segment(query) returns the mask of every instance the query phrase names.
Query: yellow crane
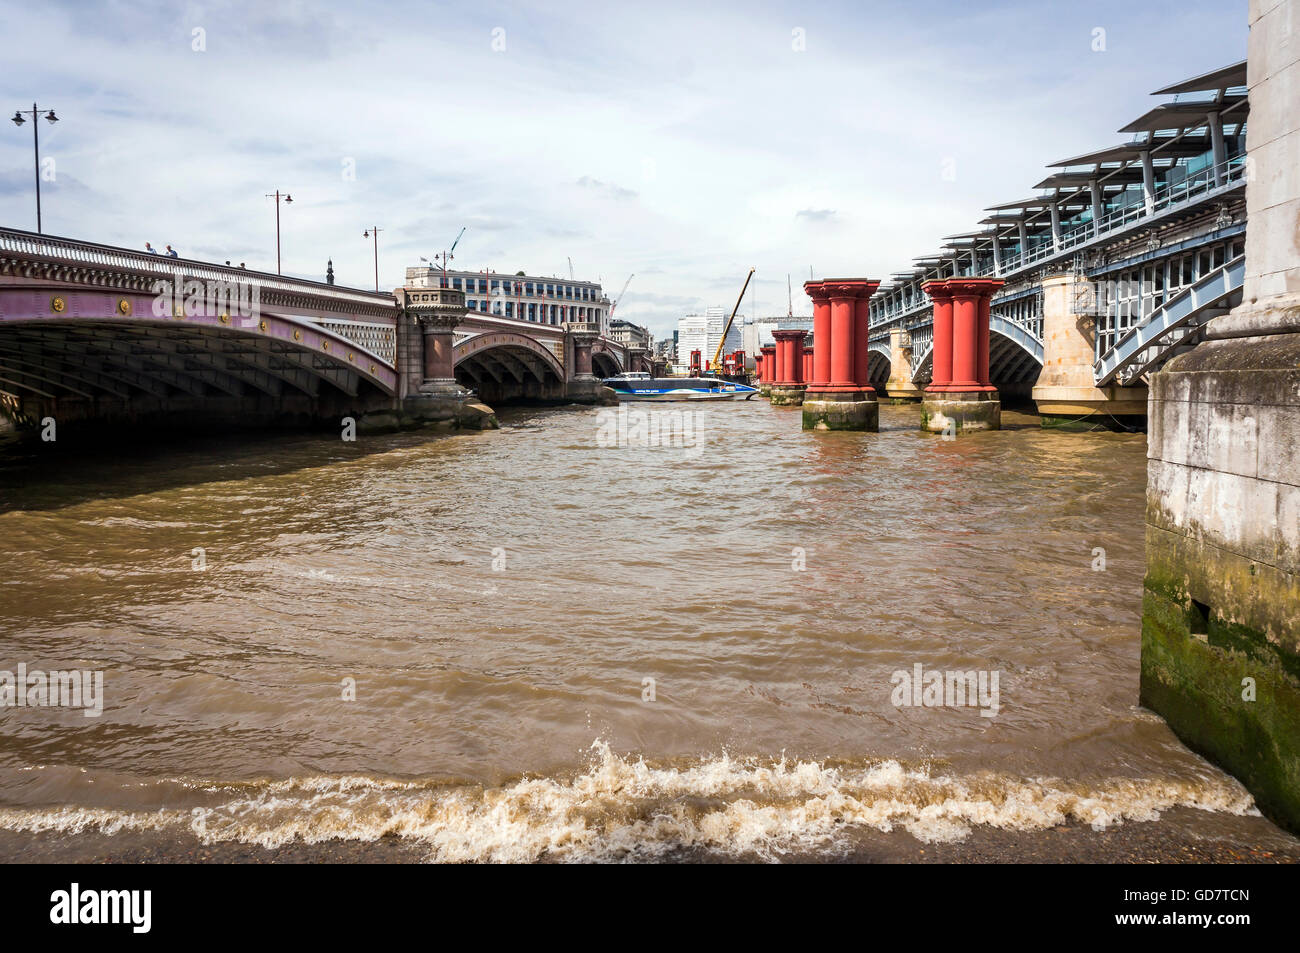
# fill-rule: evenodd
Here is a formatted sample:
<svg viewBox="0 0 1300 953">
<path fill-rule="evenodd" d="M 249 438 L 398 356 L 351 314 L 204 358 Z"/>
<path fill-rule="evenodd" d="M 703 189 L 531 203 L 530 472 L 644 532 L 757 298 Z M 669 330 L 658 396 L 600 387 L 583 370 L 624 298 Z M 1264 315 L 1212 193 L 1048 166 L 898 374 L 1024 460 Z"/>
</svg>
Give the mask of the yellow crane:
<svg viewBox="0 0 1300 953">
<path fill-rule="evenodd" d="M 728 334 L 746 291 L 755 269 L 751 267 L 749 271 L 735 306 L 722 332 L 717 350 L 712 362 L 711 367 L 714 373 L 718 373 L 719 364 Z"/>
</svg>

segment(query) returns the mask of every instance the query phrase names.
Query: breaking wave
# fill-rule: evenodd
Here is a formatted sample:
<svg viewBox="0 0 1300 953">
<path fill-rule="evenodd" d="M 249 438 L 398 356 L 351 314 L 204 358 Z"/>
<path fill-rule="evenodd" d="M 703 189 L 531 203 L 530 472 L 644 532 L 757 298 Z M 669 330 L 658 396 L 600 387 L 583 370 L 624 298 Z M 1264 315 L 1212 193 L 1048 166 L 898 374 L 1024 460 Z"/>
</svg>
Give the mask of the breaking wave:
<svg viewBox="0 0 1300 953">
<path fill-rule="evenodd" d="M 621 757 L 597 741 L 589 767 L 568 777 L 525 777 L 499 787 L 348 776 L 318 776 L 236 783 L 175 779 L 155 783 L 173 790 L 179 786 L 212 803 L 187 809 L 129 810 L 68 806 L 43 809 L 0 808 L 0 830 L 35 832 L 192 831 L 203 843 L 242 842 L 273 848 L 296 841 L 375 840 L 389 835 L 426 845 L 432 862 L 499 862 L 653 860 L 696 849 L 714 854 L 772 859 L 793 851 L 837 852 L 854 829 L 905 830 L 924 842 L 961 840 L 977 825 L 1017 831 L 1036 831 L 1075 821 L 1100 829 L 1127 821 L 1148 821 L 1177 806 L 1242 815 L 1257 814 L 1250 795 L 1232 779 L 1211 774 L 1195 779 L 1110 779 L 1086 784 L 1051 778 L 1014 778 L 992 772 L 957 776 L 887 760 L 858 765 L 783 759 L 736 759 L 726 755 L 679 766 Z"/>
</svg>

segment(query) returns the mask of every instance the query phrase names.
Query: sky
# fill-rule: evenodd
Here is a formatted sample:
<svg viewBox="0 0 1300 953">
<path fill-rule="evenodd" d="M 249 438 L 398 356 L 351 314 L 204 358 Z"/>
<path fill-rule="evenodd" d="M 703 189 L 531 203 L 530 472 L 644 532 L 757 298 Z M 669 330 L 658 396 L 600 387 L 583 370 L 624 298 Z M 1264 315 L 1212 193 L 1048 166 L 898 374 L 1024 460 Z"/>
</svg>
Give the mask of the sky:
<svg viewBox="0 0 1300 953">
<path fill-rule="evenodd" d="M 944 236 L 974 229 L 988 205 L 1030 196 L 1047 163 L 1129 139 L 1114 131 L 1155 104 L 1151 90 L 1245 58 L 1246 0 L 992 0 L 834 3 L 702 2 L 611 3 L 221 2 L 0 2 L 0 109 L 55 108 L 60 122 L 41 125 L 43 227 L 46 233 L 135 248 L 173 244 L 182 256 L 275 271 L 275 189 L 295 199 L 280 210 L 283 273 L 320 280 L 332 258 L 338 284 L 374 288 L 374 247 L 362 232 L 379 226 L 379 287 L 399 287 L 409 267 L 448 249 L 463 227 L 453 267 L 565 277 L 600 281 L 611 298 L 634 275 L 616 315 L 669 335 L 683 313 L 734 304 L 749 267 L 757 269 L 741 313 L 786 314 L 788 275 L 796 314 L 812 313 L 800 285 L 811 276 L 883 278 L 938 248 Z M 32 127 L 5 123 L 0 135 L 0 225 L 35 229 Z"/>
</svg>

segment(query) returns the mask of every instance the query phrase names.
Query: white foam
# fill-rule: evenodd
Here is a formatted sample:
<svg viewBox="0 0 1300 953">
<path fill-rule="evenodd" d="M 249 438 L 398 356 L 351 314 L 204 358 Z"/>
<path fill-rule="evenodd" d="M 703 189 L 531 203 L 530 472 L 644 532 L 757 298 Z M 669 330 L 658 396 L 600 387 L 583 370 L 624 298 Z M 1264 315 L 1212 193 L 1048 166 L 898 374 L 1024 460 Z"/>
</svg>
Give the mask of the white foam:
<svg viewBox="0 0 1300 953">
<path fill-rule="evenodd" d="M 175 778 L 157 783 L 193 789 L 215 803 L 186 810 L 127 811 L 69 806 L 43 810 L 0 809 L 0 829 L 42 832 L 191 830 L 205 843 L 232 841 L 274 847 L 300 840 L 311 843 L 334 839 L 372 841 L 389 834 L 427 845 L 433 862 L 651 859 L 689 848 L 768 859 L 793 850 L 836 850 L 853 828 L 904 829 L 924 842 L 962 840 L 975 824 L 1016 831 L 1036 831 L 1075 821 L 1100 829 L 1129 820 L 1153 820 L 1176 805 L 1240 815 L 1257 813 L 1249 793 L 1229 777 L 1209 773 L 1198 779 L 1110 779 L 1085 785 L 1053 778 L 1015 778 L 990 772 L 958 777 L 891 761 L 852 765 L 717 757 L 683 766 L 656 766 L 617 755 L 597 741 L 591 767 L 570 777 L 527 777 L 497 788 L 353 776 L 319 776 L 231 784 Z"/>
</svg>

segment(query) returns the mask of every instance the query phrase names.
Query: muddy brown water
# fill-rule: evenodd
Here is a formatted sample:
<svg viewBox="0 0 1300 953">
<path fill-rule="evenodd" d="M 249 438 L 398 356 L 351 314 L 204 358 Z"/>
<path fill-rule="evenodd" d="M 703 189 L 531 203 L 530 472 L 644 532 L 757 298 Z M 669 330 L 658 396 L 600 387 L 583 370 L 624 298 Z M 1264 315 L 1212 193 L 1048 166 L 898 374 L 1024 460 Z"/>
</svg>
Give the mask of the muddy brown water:
<svg viewBox="0 0 1300 953">
<path fill-rule="evenodd" d="M 867 835 L 953 842 L 978 827 L 1034 832 L 1076 820 L 1102 828 L 1192 807 L 1197 831 L 1220 838 L 1287 837 L 1261 821 L 1242 786 L 1183 747 L 1159 718 L 1137 706 L 1146 446 L 1144 435 L 1044 433 L 1033 416 L 1006 412 L 1006 430 L 949 441 L 917 432 L 917 407 L 882 407 L 878 434 L 804 434 L 796 410 L 754 402 L 660 408 L 651 431 L 595 407 L 505 411 L 500 432 L 444 436 L 226 438 L 53 456 L 10 447 L 0 460 L 0 669 L 102 671 L 103 714 L 36 706 L 0 708 L 0 831 L 99 833 L 269 845 L 396 834 L 436 860 L 649 859 L 686 849 L 743 857 L 843 853 Z M 973 698 L 924 705 L 934 673 L 972 673 Z"/>
</svg>

